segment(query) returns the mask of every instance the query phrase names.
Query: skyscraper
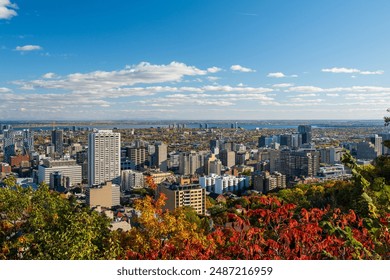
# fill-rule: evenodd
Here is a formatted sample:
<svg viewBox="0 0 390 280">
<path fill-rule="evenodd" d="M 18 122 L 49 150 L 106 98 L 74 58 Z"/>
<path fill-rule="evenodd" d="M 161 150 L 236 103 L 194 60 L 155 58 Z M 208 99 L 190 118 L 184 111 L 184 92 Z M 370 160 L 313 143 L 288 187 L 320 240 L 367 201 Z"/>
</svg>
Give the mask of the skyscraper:
<svg viewBox="0 0 390 280">
<path fill-rule="evenodd" d="M 52 131 L 52 143 L 54 146 L 55 152 L 57 156 L 61 157 L 63 154 L 63 130 L 59 130 L 57 129 Z"/>
<path fill-rule="evenodd" d="M 167 163 L 167 146 L 165 143 L 161 142 L 157 142 L 155 145 L 155 158 L 154 165 L 160 169 L 161 171 L 165 172 L 168 170 Z"/>
<path fill-rule="evenodd" d="M 90 133 L 88 139 L 88 184 L 91 185 L 104 183 L 108 181 L 112 181 L 119 184 L 121 168 L 120 163 L 120 133 L 115 133 L 110 130 L 100 130 L 96 132 Z"/>
<path fill-rule="evenodd" d="M 298 133 L 301 134 L 302 134 L 302 144 L 304 144 L 311 143 L 312 139 L 312 129 L 310 125 L 299 125 L 298 128 Z"/>
<path fill-rule="evenodd" d="M 23 132 L 23 152 L 24 154 L 28 154 L 33 151 L 34 151 L 34 147 L 33 132 L 28 129 L 24 129 Z"/>
<path fill-rule="evenodd" d="M 8 163 L 10 163 L 11 157 L 15 155 L 15 137 L 14 132 L 11 127 L 11 129 L 6 129 L 3 131 L 4 135 L 3 141 L 4 157 L 4 161 Z"/>
</svg>

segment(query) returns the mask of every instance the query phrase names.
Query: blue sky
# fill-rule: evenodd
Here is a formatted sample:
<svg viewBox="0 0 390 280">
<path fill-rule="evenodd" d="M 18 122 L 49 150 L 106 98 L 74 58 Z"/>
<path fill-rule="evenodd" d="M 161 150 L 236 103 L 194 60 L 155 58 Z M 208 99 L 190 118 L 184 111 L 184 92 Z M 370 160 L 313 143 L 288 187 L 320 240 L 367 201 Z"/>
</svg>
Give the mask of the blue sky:
<svg viewBox="0 0 390 280">
<path fill-rule="evenodd" d="M 247 119 L 259 120 L 270 119 L 381 119 L 390 105 L 389 59 L 390 41 L 390 1 L 334 0 L 321 1 L 257 0 L 226 1 L 212 0 L 143 0 L 90 1 L 0 0 L 0 119 L 66 120 L 145 119 Z"/>
</svg>

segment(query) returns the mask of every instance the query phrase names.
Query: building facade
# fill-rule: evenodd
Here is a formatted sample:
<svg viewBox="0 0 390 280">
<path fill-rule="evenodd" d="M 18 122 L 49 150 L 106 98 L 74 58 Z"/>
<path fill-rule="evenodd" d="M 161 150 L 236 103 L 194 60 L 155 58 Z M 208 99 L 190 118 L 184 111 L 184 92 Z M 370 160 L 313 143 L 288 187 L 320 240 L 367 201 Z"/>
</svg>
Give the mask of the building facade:
<svg viewBox="0 0 390 280">
<path fill-rule="evenodd" d="M 119 183 L 120 179 L 121 166 L 120 155 L 120 133 L 115 133 L 110 130 L 101 130 L 89 134 L 88 143 L 88 185 L 92 185 L 104 183 L 108 181 L 112 181 L 115 183 Z"/>
</svg>

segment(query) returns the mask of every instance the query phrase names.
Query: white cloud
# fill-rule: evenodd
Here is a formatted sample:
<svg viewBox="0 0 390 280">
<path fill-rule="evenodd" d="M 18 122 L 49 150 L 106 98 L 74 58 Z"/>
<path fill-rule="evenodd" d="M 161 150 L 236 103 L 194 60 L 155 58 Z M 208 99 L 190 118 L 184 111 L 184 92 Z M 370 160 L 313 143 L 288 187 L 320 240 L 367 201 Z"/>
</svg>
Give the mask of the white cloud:
<svg viewBox="0 0 390 280">
<path fill-rule="evenodd" d="M 326 96 L 332 97 L 336 97 L 341 96 L 337 93 L 327 93 Z"/>
<path fill-rule="evenodd" d="M 55 78 L 56 76 L 56 74 L 51 72 L 47 73 L 43 75 L 42 74 L 42 78 L 49 79 Z"/>
<path fill-rule="evenodd" d="M 282 83 L 278 84 L 274 84 L 273 87 L 280 88 L 290 87 L 294 86 L 294 84 L 288 83 Z"/>
<path fill-rule="evenodd" d="M 223 69 L 213 66 L 215 67 L 211 67 L 207 69 L 207 72 L 212 73 L 216 73 L 221 71 Z"/>
<path fill-rule="evenodd" d="M 390 88 L 373 86 L 360 86 L 344 87 L 328 88 L 324 88 L 312 86 L 298 86 L 294 87 L 290 87 L 289 89 L 285 90 L 285 92 L 293 92 L 314 93 L 319 93 L 324 92 L 328 93 L 335 92 L 360 92 L 365 93 L 386 92 L 390 92 Z"/>
<path fill-rule="evenodd" d="M 380 75 L 384 74 L 384 72 L 383 70 L 371 71 L 364 71 L 354 68 L 336 67 L 332 67 L 334 68 L 326 68 L 321 70 L 322 72 L 337 73 L 357 73 L 363 75 Z"/>
<path fill-rule="evenodd" d="M 288 92 L 302 92 L 313 93 L 322 92 L 325 90 L 319 87 L 309 86 L 297 86 L 295 87 L 291 87 L 285 91 Z"/>
<path fill-rule="evenodd" d="M 0 93 L 8 93 L 12 92 L 12 90 L 8 88 L 2 87 L 0 87 Z"/>
<path fill-rule="evenodd" d="M 208 75 L 207 80 L 214 82 L 220 79 L 220 77 L 210 76 L 209 77 Z"/>
<path fill-rule="evenodd" d="M 294 96 L 296 97 L 312 97 L 319 96 L 317 94 L 313 93 L 308 93 L 304 94 L 300 94 Z"/>
<path fill-rule="evenodd" d="M 145 62 L 143 62 L 137 65 L 127 66 L 125 69 L 117 71 L 98 71 L 82 74 L 84 73 L 75 73 L 67 75 L 65 78 L 53 80 L 34 80 L 29 82 L 21 81 L 16 81 L 15 84 L 26 87 L 53 89 L 62 89 L 89 92 L 104 91 L 112 89 L 121 88 L 138 84 L 149 84 L 171 82 L 179 82 L 185 76 L 191 76 L 206 75 L 207 71 L 201 70 L 193 66 L 187 66 L 185 63 L 173 62 L 167 65 L 155 65 Z"/>
<path fill-rule="evenodd" d="M 282 78 L 287 76 L 283 73 L 281 72 L 276 72 L 274 73 L 270 73 L 266 76 L 268 77 L 275 78 Z"/>
<path fill-rule="evenodd" d="M 363 75 L 380 75 L 384 74 L 384 71 L 382 70 L 379 70 L 375 71 L 361 71 L 360 74 Z"/>
<path fill-rule="evenodd" d="M 233 65 L 229 68 L 234 71 L 245 72 L 256 72 L 255 70 L 245 67 L 244 67 L 240 65 Z"/>
<path fill-rule="evenodd" d="M 0 20 L 3 19 L 10 19 L 15 16 L 17 15 L 17 12 L 14 10 L 18 8 L 16 4 L 12 3 L 8 0 L 0 0 Z"/>
<path fill-rule="evenodd" d="M 18 46 L 14 49 L 17 51 L 25 52 L 27 51 L 31 51 L 42 50 L 42 47 L 38 45 L 27 45 L 23 46 Z"/>
</svg>

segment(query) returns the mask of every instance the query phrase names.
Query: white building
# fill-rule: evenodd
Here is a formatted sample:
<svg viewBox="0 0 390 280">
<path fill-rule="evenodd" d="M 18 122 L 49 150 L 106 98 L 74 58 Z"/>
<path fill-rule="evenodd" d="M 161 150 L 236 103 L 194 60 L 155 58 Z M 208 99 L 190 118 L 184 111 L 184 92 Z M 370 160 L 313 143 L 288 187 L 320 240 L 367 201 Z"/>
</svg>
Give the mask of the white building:
<svg viewBox="0 0 390 280">
<path fill-rule="evenodd" d="M 319 176 L 320 177 L 322 177 L 326 179 L 339 178 L 345 176 L 346 174 L 345 168 L 343 164 L 336 164 L 332 166 L 330 166 L 320 167 Z"/>
<path fill-rule="evenodd" d="M 44 182 L 50 186 L 50 175 L 56 172 L 60 172 L 65 179 L 65 177 L 69 178 L 69 185 L 72 186 L 76 184 L 82 184 L 82 167 L 79 165 L 77 165 L 75 160 L 60 160 L 44 159 L 43 164 L 38 167 L 38 183 Z"/>
<path fill-rule="evenodd" d="M 242 190 L 249 187 L 249 177 L 243 176 L 245 177 L 238 177 L 230 175 L 226 175 L 219 176 L 215 174 L 210 174 L 210 175 L 199 178 L 199 184 L 209 192 L 214 192 L 218 194 L 235 191 Z"/>
<path fill-rule="evenodd" d="M 132 189 L 143 188 L 144 186 L 144 178 L 143 173 L 132 170 L 122 170 L 121 177 L 121 191 L 128 191 Z"/>
<path fill-rule="evenodd" d="M 101 130 L 89 134 L 88 143 L 88 181 L 89 185 L 100 184 L 109 181 L 119 183 L 121 170 L 120 153 L 120 133 L 113 133 L 112 130 Z"/>
</svg>

